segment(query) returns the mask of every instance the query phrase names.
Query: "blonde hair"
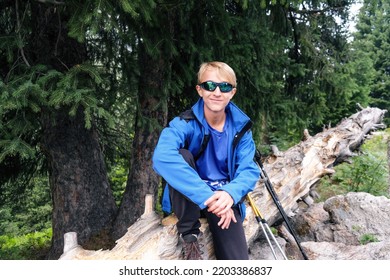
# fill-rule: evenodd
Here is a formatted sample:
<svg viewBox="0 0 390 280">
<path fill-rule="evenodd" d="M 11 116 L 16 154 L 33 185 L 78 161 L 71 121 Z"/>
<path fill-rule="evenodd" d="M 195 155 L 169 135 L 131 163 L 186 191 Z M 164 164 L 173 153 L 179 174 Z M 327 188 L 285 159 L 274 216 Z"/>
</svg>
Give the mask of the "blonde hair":
<svg viewBox="0 0 390 280">
<path fill-rule="evenodd" d="M 215 61 L 211 61 L 213 62 L 206 62 L 201 64 L 198 73 L 197 77 L 198 79 L 198 83 L 202 82 L 201 77 L 202 79 L 203 74 L 207 69 L 212 68 L 216 69 L 221 77 L 228 79 L 225 81 L 231 83 L 235 88 L 237 85 L 236 76 L 234 70 L 227 64 L 223 62 Z"/>
</svg>

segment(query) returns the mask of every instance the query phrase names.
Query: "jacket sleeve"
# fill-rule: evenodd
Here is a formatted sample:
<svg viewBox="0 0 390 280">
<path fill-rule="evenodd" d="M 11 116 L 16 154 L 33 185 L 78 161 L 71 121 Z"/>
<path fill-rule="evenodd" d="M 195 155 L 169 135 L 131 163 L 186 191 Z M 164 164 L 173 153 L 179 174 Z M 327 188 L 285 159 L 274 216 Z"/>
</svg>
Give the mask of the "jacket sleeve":
<svg viewBox="0 0 390 280">
<path fill-rule="evenodd" d="M 253 190 L 256 184 L 259 179 L 260 174 L 260 170 L 254 160 L 255 150 L 256 150 L 251 131 L 247 131 L 243 137 L 236 148 L 235 155 L 234 170 L 234 174 L 232 174 L 233 179 L 231 180 L 229 184 L 224 185 L 221 189 L 229 193 L 232 197 L 234 201 L 234 204 L 238 204 L 246 195 L 248 193 Z"/>
<path fill-rule="evenodd" d="M 188 165 L 179 153 L 179 149 L 184 148 L 186 139 L 192 136 L 192 127 L 191 123 L 177 117 L 170 122 L 169 126 L 163 129 L 153 155 L 153 167 L 156 172 L 166 180 L 169 185 L 181 193 L 197 205 L 202 209 L 206 207 L 204 203 L 209 197 L 213 195 L 212 191 L 193 168 Z"/>
</svg>

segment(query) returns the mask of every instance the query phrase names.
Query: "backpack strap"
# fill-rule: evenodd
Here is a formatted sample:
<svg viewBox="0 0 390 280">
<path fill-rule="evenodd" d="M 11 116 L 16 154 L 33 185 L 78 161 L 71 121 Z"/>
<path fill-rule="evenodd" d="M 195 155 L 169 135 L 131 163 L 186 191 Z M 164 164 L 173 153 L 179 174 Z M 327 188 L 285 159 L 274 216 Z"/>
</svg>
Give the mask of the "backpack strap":
<svg viewBox="0 0 390 280">
<path fill-rule="evenodd" d="M 196 156 L 194 156 L 194 160 L 197 161 L 206 148 L 208 143 L 210 139 L 210 135 L 209 134 L 205 134 L 203 138 L 201 146 Z"/>
<path fill-rule="evenodd" d="M 234 136 L 233 143 L 233 152 L 240 141 L 241 139 L 248 130 L 250 130 L 253 124 L 252 121 L 248 121 L 240 132 L 239 132 Z"/>
<path fill-rule="evenodd" d="M 180 119 L 183 119 L 188 122 L 191 120 L 192 120 L 196 119 L 195 115 L 192 110 L 193 109 L 189 109 L 179 114 Z"/>
<path fill-rule="evenodd" d="M 198 152 L 194 157 L 194 159 L 196 162 L 206 148 L 210 138 L 210 135 L 207 134 L 203 136 L 202 142 L 200 148 Z M 180 119 L 184 120 L 187 122 L 191 121 L 192 120 L 197 120 L 193 111 L 191 110 L 193 109 L 189 109 L 179 114 Z M 187 149 L 188 149 L 189 145 L 188 141 L 186 140 L 184 148 Z"/>
</svg>

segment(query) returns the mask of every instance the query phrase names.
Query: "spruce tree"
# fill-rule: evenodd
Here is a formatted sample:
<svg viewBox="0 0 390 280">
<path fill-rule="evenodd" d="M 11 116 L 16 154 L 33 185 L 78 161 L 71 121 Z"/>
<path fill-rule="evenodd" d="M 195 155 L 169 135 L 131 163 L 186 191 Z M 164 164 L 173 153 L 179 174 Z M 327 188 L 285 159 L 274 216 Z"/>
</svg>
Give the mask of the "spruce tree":
<svg viewBox="0 0 390 280">
<path fill-rule="evenodd" d="M 376 1 L 364 1 L 358 17 L 358 19 L 356 27 L 357 31 L 354 35 L 354 42 L 356 49 L 366 54 L 365 57 L 371 61 L 367 62 L 373 65 L 372 66 L 375 72 L 373 75 L 372 82 L 365 85 L 369 85 L 370 89 L 371 106 L 373 106 L 390 111 L 390 29 L 389 25 L 390 19 L 390 5 L 388 1 L 374 0 Z M 386 124 L 390 124 L 390 118 L 386 116 L 385 121 Z"/>
<path fill-rule="evenodd" d="M 48 258 L 58 258 L 63 249 L 63 234 L 70 231 L 76 231 L 79 236 L 79 242 L 84 245 L 92 239 L 109 230 L 116 211 L 116 206 L 108 182 L 104 159 L 99 143 L 94 116 L 96 112 L 106 115 L 96 99 L 95 90 L 101 82 L 99 71 L 88 63 L 88 56 L 85 44 L 76 40 L 68 35 L 69 31 L 67 24 L 72 14 L 80 8 L 76 1 L 60 2 L 17 1 L 2 2 L 1 32 L 6 39 L 1 46 L 2 75 L 1 91 L 5 93 L 1 97 L 1 120 L 2 138 L 0 150 L 3 165 L 13 164 L 31 159 L 35 161 L 40 154 L 45 156 L 45 165 L 48 169 L 53 209 L 52 223 L 53 231 L 52 246 Z M 16 174 L 5 174 L 5 181 Z"/>
</svg>

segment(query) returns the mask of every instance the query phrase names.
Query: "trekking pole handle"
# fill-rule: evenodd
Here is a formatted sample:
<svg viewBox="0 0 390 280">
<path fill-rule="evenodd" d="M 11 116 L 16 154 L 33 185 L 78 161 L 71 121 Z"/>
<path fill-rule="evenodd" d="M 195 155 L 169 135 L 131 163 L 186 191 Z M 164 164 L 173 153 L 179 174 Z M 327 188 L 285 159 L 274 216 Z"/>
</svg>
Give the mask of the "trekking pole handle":
<svg viewBox="0 0 390 280">
<path fill-rule="evenodd" d="M 255 216 L 261 218 L 259 219 L 263 219 L 263 218 L 253 199 L 248 192 L 247 197 L 247 198 L 251 207 L 252 208 L 255 215 Z"/>
</svg>

